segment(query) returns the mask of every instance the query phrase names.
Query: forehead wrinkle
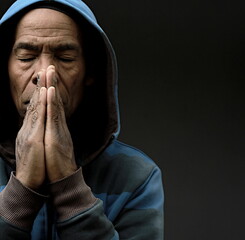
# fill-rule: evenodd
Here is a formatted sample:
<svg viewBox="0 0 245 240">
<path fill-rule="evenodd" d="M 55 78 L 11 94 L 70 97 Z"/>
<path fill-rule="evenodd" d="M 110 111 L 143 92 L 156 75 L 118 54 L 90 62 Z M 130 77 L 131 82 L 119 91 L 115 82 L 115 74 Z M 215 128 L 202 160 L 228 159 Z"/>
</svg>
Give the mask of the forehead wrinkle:
<svg viewBox="0 0 245 240">
<path fill-rule="evenodd" d="M 51 9 L 36 9 L 27 13 L 20 21 L 17 27 L 17 32 L 19 40 L 20 39 L 27 36 L 32 41 L 39 38 L 44 38 L 67 37 L 72 41 L 82 43 L 81 35 L 81 30 L 77 24 L 72 18 L 65 14 Z M 47 13 L 51 17 L 47 19 Z"/>
<path fill-rule="evenodd" d="M 76 44 L 70 43 L 66 43 L 62 44 L 62 43 L 57 45 L 51 46 L 53 45 L 48 45 L 48 49 L 53 53 L 58 52 L 73 51 L 79 54 L 81 53 L 81 48 Z M 39 44 L 35 44 L 27 42 L 19 42 L 14 48 L 14 52 L 17 53 L 18 53 L 18 51 L 22 49 L 24 50 L 28 50 L 38 52 L 42 51 L 43 47 L 42 45 L 40 46 Z"/>
<path fill-rule="evenodd" d="M 57 34 L 57 30 L 61 34 L 67 35 L 71 35 L 70 34 L 74 36 L 74 29 L 78 34 L 79 30 L 79 29 L 77 25 L 73 20 L 68 17 L 67 19 L 55 19 L 50 20 L 47 18 L 39 18 L 41 19 L 35 18 L 30 18 L 33 17 L 27 13 L 27 16 L 24 16 L 20 21 L 18 25 L 17 24 L 16 33 L 22 35 L 23 30 L 24 31 L 29 31 L 32 33 L 37 33 L 44 30 L 44 31 L 48 31 L 48 35 L 43 37 L 50 37 L 54 34 Z"/>
<path fill-rule="evenodd" d="M 31 42 L 38 43 L 38 41 L 49 42 L 49 40 L 53 41 L 52 39 L 58 38 L 56 39 L 59 43 L 61 40 L 65 42 L 69 41 L 75 43 L 71 43 L 75 46 L 77 41 L 80 45 L 82 41 L 80 29 L 75 29 L 75 31 L 71 31 L 71 28 L 67 29 L 54 27 L 45 27 L 41 28 L 31 27 L 33 28 L 28 28 L 22 29 L 24 28 L 18 28 L 15 36 L 16 40 L 22 40 Z"/>
<path fill-rule="evenodd" d="M 66 43 L 62 44 L 63 43 L 56 45 L 58 46 L 50 47 L 51 50 L 57 51 L 61 51 L 72 50 L 79 51 L 80 48 L 79 47 L 77 44 L 70 43 Z"/>
</svg>

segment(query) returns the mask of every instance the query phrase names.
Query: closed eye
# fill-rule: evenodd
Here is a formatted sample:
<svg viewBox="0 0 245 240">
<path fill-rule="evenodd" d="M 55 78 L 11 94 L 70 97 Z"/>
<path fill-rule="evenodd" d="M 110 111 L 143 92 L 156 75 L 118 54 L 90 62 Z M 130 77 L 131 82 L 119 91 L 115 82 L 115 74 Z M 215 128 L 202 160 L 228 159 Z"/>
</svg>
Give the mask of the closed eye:
<svg viewBox="0 0 245 240">
<path fill-rule="evenodd" d="M 61 57 L 57 57 L 60 61 L 65 62 L 72 62 L 75 60 L 73 58 Z"/>
<path fill-rule="evenodd" d="M 19 61 L 24 62 L 30 62 L 36 59 L 35 57 L 30 57 L 32 58 L 18 58 Z"/>
</svg>

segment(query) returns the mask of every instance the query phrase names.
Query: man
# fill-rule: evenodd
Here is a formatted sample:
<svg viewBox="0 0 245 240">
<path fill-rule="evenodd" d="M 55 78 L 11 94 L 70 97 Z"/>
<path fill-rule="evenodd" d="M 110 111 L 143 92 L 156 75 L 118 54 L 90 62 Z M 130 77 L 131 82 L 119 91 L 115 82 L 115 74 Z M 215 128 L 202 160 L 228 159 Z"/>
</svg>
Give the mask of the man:
<svg viewBox="0 0 245 240">
<path fill-rule="evenodd" d="M 58 0 L 54 1 L 18 0 L 9 8 L 0 21 L 1 62 L 3 63 L 1 71 L 1 105 L 2 113 L 0 119 L 1 128 L 0 147 L 0 184 L 2 192 L 0 194 L 0 239 L 100 239 L 163 239 L 163 193 L 160 169 L 145 154 L 116 140 L 119 132 L 119 122 L 117 96 L 117 69 L 114 51 L 106 35 L 97 23 L 92 11 L 80 0 Z"/>
</svg>

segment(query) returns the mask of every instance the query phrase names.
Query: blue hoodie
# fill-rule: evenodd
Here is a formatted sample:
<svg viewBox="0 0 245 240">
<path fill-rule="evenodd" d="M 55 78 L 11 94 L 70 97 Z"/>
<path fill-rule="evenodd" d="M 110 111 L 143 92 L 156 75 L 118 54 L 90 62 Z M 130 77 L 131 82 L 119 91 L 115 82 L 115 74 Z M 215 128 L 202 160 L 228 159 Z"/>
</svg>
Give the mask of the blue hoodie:
<svg viewBox="0 0 245 240">
<path fill-rule="evenodd" d="M 120 128 L 117 89 L 117 63 L 113 48 L 107 36 L 98 24 L 92 11 L 81 0 L 55 0 L 51 1 L 33 0 L 18 0 L 5 12 L 0 21 L 0 43 L 3 48 L 0 58 L 4 64 L 0 72 L 1 79 L 0 84 L 1 93 L 0 100 L 0 106 L 5 114 L 0 117 L 0 222 L 0 239 L 71 239 L 81 240 L 90 239 L 103 240 L 118 239 L 159 240 L 163 239 L 163 190 L 161 172 L 157 165 L 144 153 L 117 140 Z M 75 115 L 69 125 L 69 129 L 73 138 L 76 161 L 79 168 L 73 175 L 54 183 L 47 184 L 44 192 L 40 193 L 26 187 L 15 177 L 15 164 L 14 141 L 18 131 L 17 116 L 12 103 L 8 86 L 7 59 L 12 47 L 10 40 L 19 19 L 27 12 L 38 7 L 50 8 L 64 13 L 73 18 L 85 33 L 89 44 L 93 63 L 89 74 L 93 74 L 96 81 L 96 86 L 88 91 L 88 95 L 92 93 L 97 97 L 92 102 L 90 98 L 84 100 L 80 109 Z M 81 116 L 88 116 L 86 120 Z M 9 125 L 15 127 L 8 129 Z M 93 61 L 96 57 L 97 61 Z"/>
</svg>

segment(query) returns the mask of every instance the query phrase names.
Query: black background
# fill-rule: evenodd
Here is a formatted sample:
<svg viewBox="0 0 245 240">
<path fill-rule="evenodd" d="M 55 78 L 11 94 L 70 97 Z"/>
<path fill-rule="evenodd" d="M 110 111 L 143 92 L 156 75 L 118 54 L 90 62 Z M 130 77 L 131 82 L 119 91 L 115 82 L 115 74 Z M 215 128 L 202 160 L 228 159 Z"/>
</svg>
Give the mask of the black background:
<svg viewBox="0 0 245 240">
<path fill-rule="evenodd" d="M 245 81 L 244 77 L 245 15 L 245 5 L 243 1 L 229 0 L 222 1 L 180 0 L 147 0 L 143 1 L 135 0 L 102 0 L 98 1 L 86 0 L 113 44 L 118 58 L 119 68 L 119 95 L 121 114 L 121 133 L 119 139 L 127 143 L 139 148 L 149 155 L 162 168 L 165 197 L 165 240 L 245 240 L 244 222 L 245 184 L 244 123 L 245 118 L 244 103 Z M 12 1 L 2 1 L 1 9 Z"/>
</svg>

